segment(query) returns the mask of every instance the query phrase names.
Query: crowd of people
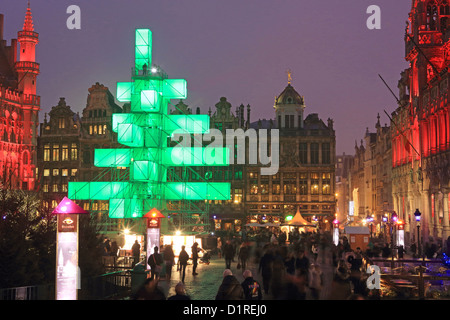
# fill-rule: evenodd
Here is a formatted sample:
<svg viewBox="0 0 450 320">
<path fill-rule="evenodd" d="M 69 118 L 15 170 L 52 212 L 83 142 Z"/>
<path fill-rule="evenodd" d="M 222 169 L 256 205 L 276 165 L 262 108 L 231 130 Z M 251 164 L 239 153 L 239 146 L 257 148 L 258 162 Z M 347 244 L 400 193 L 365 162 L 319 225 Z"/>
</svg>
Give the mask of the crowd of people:
<svg viewBox="0 0 450 320">
<path fill-rule="evenodd" d="M 329 233 L 299 233 L 288 241 L 278 232 L 260 241 L 254 242 L 244 241 L 238 237 L 231 237 L 224 240 L 217 238 L 217 257 L 224 260 L 224 270 L 222 280 L 218 285 L 215 297 L 210 297 L 219 300 L 255 300 L 268 299 L 275 300 L 338 299 L 363 299 L 367 297 L 367 290 L 365 284 L 365 275 L 361 270 L 363 262 L 363 253 L 359 248 L 354 251 L 348 248 L 346 244 L 335 246 Z M 151 276 L 137 293 L 134 299 L 166 299 L 164 292 L 157 286 L 161 270 L 158 265 L 165 266 L 165 279 L 170 279 L 175 262 L 172 246 L 165 246 L 159 254 L 157 247 L 148 260 L 152 270 Z M 176 296 L 167 299 L 190 299 L 184 287 L 186 267 L 191 259 L 193 276 L 197 275 L 198 245 L 194 245 L 192 249 L 193 254 L 189 256 L 186 252 L 184 246 L 179 255 L 177 269 L 180 273 L 180 281 L 175 288 Z M 328 289 L 323 294 L 324 282 L 324 275 L 321 267 L 325 265 L 335 270 L 334 277 Z M 232 270 L 237 270 L 244 280 L 240 282 Z M 256 272 L 261 283 L 254 278 Z"/>
</svg>

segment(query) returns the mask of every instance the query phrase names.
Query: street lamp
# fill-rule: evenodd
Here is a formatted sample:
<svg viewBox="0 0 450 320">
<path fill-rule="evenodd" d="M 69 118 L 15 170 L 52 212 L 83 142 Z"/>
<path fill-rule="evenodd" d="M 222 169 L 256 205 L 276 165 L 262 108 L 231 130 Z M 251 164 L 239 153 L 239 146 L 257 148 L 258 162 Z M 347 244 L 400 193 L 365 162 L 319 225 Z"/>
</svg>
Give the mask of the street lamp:
<svg viewBox="0 0 450 320">
<path fill-rule="evenodd" d="M 421 212 L 417 208 L 415 212 L 414 215 L 416 220 L 417 230 L 417 244 L 418 253 L 419 257 L 420 257 L 422 253 L 421 252 L 420 235 L 420 230 Z"/>
<path fill-rule="evenodd" d="M 391 216 L 391 224 L 392 228 L 391 233 L 391 245 L 392 255 L 392 259 L 394 259 L 394 253 L 395 241 L 394 239 L 396 231 L 396 223 L 398 219 L 398 217 L 395 211 L 394 211 Z"/>
</svg>

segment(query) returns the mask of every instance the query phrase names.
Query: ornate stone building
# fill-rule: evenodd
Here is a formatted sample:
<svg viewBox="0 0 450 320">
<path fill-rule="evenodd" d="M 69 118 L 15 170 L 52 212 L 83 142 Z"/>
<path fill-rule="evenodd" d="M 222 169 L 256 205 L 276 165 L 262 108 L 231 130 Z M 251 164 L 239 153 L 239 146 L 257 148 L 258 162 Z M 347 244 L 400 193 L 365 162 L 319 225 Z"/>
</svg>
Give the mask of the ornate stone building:
<svg viewBox="0 0 450 320">
<path fill-rule="evenodd" d="M 61 98 L 57 106 L 54 106 L 41 124 L 38 149 L 39 169 L 39 183 L 46 205 L 53 209 L 67 194 L 69 181 L 110 181 L 122 175 L 126 175 L 128 170 L 124 168 L 100 168 L 95 166 L 94 161 L 95 149 L 104 148 L 117 148 L 117 135 L 111 129 L 112 114 L 122 112 L 122 108 L 114 102 L 114 98 L 108 88 L 96 82 L 89 90 L 86 107 L 83 109 L 81 117 L 73 112 L 66 103 L 65 98 Z M 98 219 L 103 232 L 116 231 L 123 222 L 116 219 L 108 219 L 108 201 L 85 201 L 79 203 L 87 210 L 97 213 Z"/>
<path fill-rule="evenodd" d="M 44 205 L 49 208 L 54 208 L 67 194 L 69 181 L 76 181 L 80 164 L 80 146 L 81 124 L 78 114 L 77 116 L 66 103 L 65 98 L 60 98 L 58 105 L 53 107 L 48 115 L 49 119 L 45 113 L 44 120 L 40 127 L 40 134 L 38 140 L 38 186 L 43 195 Z"/>
<path fill-rule="evenodd" d="M 355 141 L 355 154 L 351 165 L 349 179 L 349 197 L 353 204 L 353 208 L 348 217 L 348 222 L 361 222 L 370 215 L 374 220 L 372 224 L 374 233 L 381 230 L 383 226 L 382 218 L 387 214 L 392 212 L 393 205 L 391 173 L 392 169 L 391 148 L 391 138 L 390 127 L 380 125 L 380 115 L 375 126 L 376 132 L 372 133 L 367 129 L 364 137 L 359 146 Z"/>
<path fill-rule="evenodd" d="M 414 215 L 415 210 L 419 209 L 422 214 L 420 230 L 422 243 L 440 239 L 445 240 L 450 236 L 449 215 L 450 169 L 449 171 L 450 153 L 449 74 L 448 69 L 450 61 L 450 30 L 449 26 L 450 8 L 449 1 L 413 0 L 405 34 L 405 57 L 410 67 L 403 71 L 398 85 L 400 98 L 397 109 L 392 113 L 393 185 L 393 195 L 394 209 L 406 223 L 405 230 L 411 243 L 417 241 L 416 221 Z"/>
<path fill-rule="evenodd" d="M 37 76 L 41 70 L 35 58 L 35 51 L 39 36 L 35 31 L 30 7 L 28 6 L 22 30 L 18 32 L 18 39 L 12 39 L 9 47 L 3 37 L 3 28 L 4 16 L 0 14 L 0 181 L 4 188 L 31 190 L 35 188 L 35 172 L 37 161 L 36 152 L 38 129 L 38 113 L 40 109 L 40 97 L 36 94 Z M 19 58 L 17 52 L 19 48 Z"/>
<path fill-rule="evenodd" d="M 305 105 L 304 98 L 294 88 L 289 81 L 288 85 L 275 99 L 274 107 L 276 120 L 260 121 L 253 124 L 253 128 L 279 129 L 279 143 L 280 167 L 277 174 L 270 176 L 261 175 L 261 167 L 255 166 L 247 166 L 245 181 L 246 190 L 245 211 L 249 218 L 255 220 L 266 219 L 283 222 L 286 216 L 295 214 L 298 208 L 304 217 L 311 219 L 316 218 L 326 227 L 330 227 L 334 218 L 336 206 L 335 191 L 335 167 L 336 157 L 335 134 L 333 126 L 333 120 L 329 119 L 326 124 L 314 113 L 304 116 Z"/>
<path fill-rule="evenodd" d="M 336 202 L 336 209 L 337 217 L 338 221 L 342 222 L 346 221 L 349 214 L 350 206 L 349 208 L 350 196 L 349 188 L 350 176 L 350 170 L 353 163 L 353 156 L 344 154 L 336 156 L 336 184 L 335 188 Z"/>
</svg>

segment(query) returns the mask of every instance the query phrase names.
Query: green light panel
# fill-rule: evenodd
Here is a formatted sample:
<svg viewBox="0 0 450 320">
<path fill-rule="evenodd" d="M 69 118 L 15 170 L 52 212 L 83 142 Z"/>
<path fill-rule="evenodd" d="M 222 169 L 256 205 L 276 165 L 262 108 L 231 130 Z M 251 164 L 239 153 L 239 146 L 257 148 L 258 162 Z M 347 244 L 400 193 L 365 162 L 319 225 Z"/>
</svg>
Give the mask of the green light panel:
<svg viewBox="0 0 450 320">
<path fill-rule="evenodd" d="M 136 71 L 144 69 L 142 68 L 145 63 L 150 71 L 152 61 L 151 55 L 152 53 L 152 32 L 148 29 L 137 29 L 135 32 L 135 67 Z"/>
</svg>

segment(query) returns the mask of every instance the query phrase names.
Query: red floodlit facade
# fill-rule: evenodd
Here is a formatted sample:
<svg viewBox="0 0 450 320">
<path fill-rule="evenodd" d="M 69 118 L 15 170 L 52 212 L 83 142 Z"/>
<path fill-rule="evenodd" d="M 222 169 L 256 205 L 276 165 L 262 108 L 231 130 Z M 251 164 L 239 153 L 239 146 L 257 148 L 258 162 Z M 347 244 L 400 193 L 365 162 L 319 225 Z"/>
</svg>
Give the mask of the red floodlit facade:
<svg viewBox="0 0 450 320">
<path fill-rule="evenodd" d="M 36 61 L 35 50 L 38 43 L 38 34 L 34 30 L 32 14 L 29 6 L 26 12 L 23 29 L 19 31 L 17 39 L 12 39 L 9 47 L 3 37 L 3 28 L 4 16 L 0 14 L 0 180 L 2 188 L 31 190 L 35 188 L 36 153 L 37 139 L 38 113 L 40 109 L 40 98 L 36 93 L 36 80 L 39 73 L 39 65 Z"/>
<path fill-rule="evenodd" d="M 405 32 L 405 58 L 410 67 L 403 71 L 398 85 L 399 91 L 399 106 L 392 115 L 392 144 L 393 190 L 394 209 L 405 222 L 405 230 L 409 235 L 410 242 L 417 242 L 416 225 L 414 213 L 417 208 L 422 212 L 422 236 L 424 241 L 446 240 L 450 235 L 449 218 L 450 166 L 450 107 L 449 103 L 450 65 L 450 0 L 413 0 Z"/>
</svg>

